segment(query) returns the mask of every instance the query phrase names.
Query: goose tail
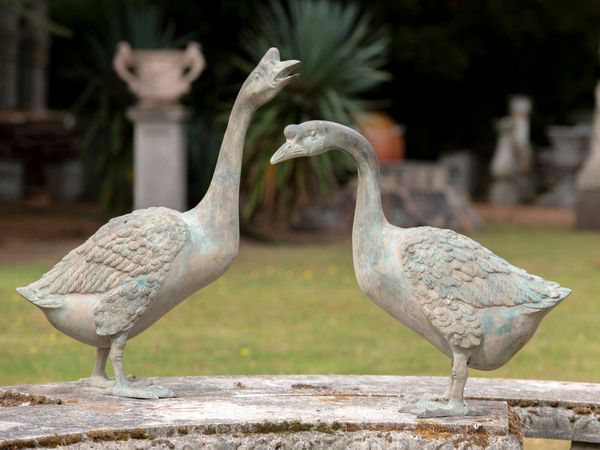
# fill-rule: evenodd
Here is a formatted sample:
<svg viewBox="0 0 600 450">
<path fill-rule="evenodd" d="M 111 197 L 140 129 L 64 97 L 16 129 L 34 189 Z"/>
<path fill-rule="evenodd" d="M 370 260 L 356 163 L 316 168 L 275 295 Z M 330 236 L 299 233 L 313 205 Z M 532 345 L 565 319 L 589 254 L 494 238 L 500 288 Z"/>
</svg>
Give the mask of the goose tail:
<svg viewBox="0 0 600 450">
<path fill-rule="evenodd" d="M 567 288 L 561 286 L 556 283 L 552 283 L 552 285 L 550 286 L 547 299 L 554 302 L 554 304 L 557 304 L 563 300 L 567 297 L 572 293 L 571 289 Z"/>
<path fill-rule="evenodd" d="M 558 283 L 546 281 L 543 291 L 537 301 L 526 303 L 525 306 L 536 310 L 540 310 L 552 308 L 556 306 L 572 293 L 571 289 L 559 285 Z"/>
<path fill-rule="evenodd" d="M 561 301 L 567 297 L 572 293 L 572 290 L 568 288 L 563 287 L 559 287 L 558 290 L 560 300 L 558 301 Z"/>
<path fill-rule="evenodd" d="M 49 309 L 58 308 L 62 306 L 62 302 L 57 298 L 39 298 L 35 290 L 28 286 L 24 287 L 17 287 L 16 291 L 26 299 L 35 305 L 43 309 Z"/>
</svg>

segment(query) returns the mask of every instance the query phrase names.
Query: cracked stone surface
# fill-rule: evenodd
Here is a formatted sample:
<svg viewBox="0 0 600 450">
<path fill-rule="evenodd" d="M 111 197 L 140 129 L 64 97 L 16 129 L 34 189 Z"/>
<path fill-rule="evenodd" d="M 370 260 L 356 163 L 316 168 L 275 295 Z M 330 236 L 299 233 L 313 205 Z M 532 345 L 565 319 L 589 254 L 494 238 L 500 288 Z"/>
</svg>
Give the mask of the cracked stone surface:
<svg viewBox="0 0 600 450">
<path fill-rule="evenodd" d="M 438 377 L 341 376 L 240 376 L 163 378 L 154 382 L 174 390 L 176 398 L 153 401 L 111 397 L 101 390 L 76 382 L 1 387 L 0 396 L 10 398 L 9 407 L 0 407 L 0 448 L 20 448 L 32 445 L 51 447 L 61 444 L 70 448 L 204 448 L 208 449 L 251 448 L 347 448 L 351 449 L 384 448 L 413 449 L 477 448 L 520 449 L 517 425 L 510 428 L 508 403 L 520 417 L 524 436 L 578 440 L 584 442 L 600 442 L 600 385 L 521 380 L 469 379 L 466 390 L 467 402 L 473 413 L 466 417 L 422 419 L 398 411 L 407 399 L 443 392 L 447 379 Z"/>
</svg>

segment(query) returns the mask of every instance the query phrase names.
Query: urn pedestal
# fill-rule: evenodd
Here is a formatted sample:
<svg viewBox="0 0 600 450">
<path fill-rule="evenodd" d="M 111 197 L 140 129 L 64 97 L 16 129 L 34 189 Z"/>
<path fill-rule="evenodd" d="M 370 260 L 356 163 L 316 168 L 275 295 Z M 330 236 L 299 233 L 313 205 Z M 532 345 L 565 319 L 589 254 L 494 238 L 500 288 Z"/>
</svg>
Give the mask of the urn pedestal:
<svg viewBox="0 0 600 450">
<path fill-rule="evenodd" d="M 128 110 L 127 116 L 134 124 L 134 210 L 154 206 L 163 206 L 183 212 L 187 206 L 187 162 L 185 124 L 187 113 L 184 107 L 177 105 L 152 108 L 134 107 Z"/>
</svg>

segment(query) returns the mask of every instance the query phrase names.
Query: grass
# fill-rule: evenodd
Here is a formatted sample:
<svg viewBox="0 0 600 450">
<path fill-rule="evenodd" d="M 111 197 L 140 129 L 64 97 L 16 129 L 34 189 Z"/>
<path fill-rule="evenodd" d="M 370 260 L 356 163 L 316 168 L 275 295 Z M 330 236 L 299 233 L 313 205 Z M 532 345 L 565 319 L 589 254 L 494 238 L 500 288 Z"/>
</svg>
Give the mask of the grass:
<svg viewBox="0 0 600 450">
<path fill-rule="evenodd" d="M 350 245 L 349 241 L 330 245 L 308 246 L 265 246 L 245 242 L 234 265 L 220 280 L 189 298 L 126 347 L 127 371 L 140 376 L 284 373 L 407 374 L 449 375 L 449 361 L 426 341 L 394 320 L 365 297 L 358 288 L 353 273 Z M 514 264 L 573 289 L 574 294 L 545 318 L 533 340 L 504 367 L 492 372 L 470 371 L 475 376 L 553 379 L 600 382 L 600 341 L 597 337 L 597 325 L 600 312 L 600 234 L 531 229 L 493 228 L 472 236 Z M 94 361 L 94 350 L 60 333 L 50 326 L 41 312 L 19 296 L 13 289 L 39 278 L 48 266 L 0 266 L 0 338 L 0 385 L 75 379 L 89 375 Z"/>
<path fill-rule="evenodd" d="M 279 374 L 300 373 L 449 375 L 449 361 L 422 338 L 399 324 L 365 297 L 355 282 L 349 240 L 337 244 L 313 246 L 267 246 L 244 242 L 236 262 L 222 278 L 185 301 L 138 338 L 128 344 L 125 356 L 128 372 L 141 376 L 221 374 Z M 573 289 L 573 295 L 546 317 L 531 342 L 504 367 L 492 372 L 471 371 L 472 376 L 483 376 L 600 382 L 600 340 L 596 329 L 600 314 L 600 234 L 540 229 L 494 227 L 472 236 L 514 264 Z M 50 326 L 41 312 L 19 296 L 14 289 L 38 278 L 49 266 L 0 266 L 0 385 L 77 379 L 88 375 L 94 363 L 94 350 L 58 332 Z M 528 441 L 527 449 L 567 449 L 568 442 Z"/>
</svg>

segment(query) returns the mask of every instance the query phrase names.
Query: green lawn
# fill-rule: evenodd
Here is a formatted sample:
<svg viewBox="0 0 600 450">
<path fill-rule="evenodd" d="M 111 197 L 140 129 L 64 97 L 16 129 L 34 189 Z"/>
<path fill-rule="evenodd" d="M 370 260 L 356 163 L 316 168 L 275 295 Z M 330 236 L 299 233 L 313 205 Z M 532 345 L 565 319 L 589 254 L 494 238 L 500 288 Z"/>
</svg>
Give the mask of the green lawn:
<svg viewBox="0 0 600 450">
<path fill-rule="evenodd" d="M 341 243 L 313 246 L 272 246 L 244 243 L 235 264 L 220 280 L 191 297 L 128 345 L 125 356 L 128 372 L 141 376 L 284 373 L 395 374 L 449 375 L 449 360 L 418 336 L 399 324 L 365 297 L 357 286 L 352 268 L 350 240 Z M 471 371 L 472 375 L 483 376 L 553 379 L 600 382 L 600 341 L 598 329 L 600 318 L 600 234 L 534 229 L 492 228 L 472 236 L 513 263 L 573 289 L 574 294 L 546 317 L 533 340 L 505 367 L 490 373 Z M 39 278 L 48 266 L 0 266 L 0 385 L 75 379 L 89 375 L 94 361 L 94 349 L 76 342 L 53 329 L 39 310 L 20 297 L 13 289 Z"/>
</svg>

